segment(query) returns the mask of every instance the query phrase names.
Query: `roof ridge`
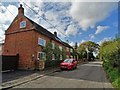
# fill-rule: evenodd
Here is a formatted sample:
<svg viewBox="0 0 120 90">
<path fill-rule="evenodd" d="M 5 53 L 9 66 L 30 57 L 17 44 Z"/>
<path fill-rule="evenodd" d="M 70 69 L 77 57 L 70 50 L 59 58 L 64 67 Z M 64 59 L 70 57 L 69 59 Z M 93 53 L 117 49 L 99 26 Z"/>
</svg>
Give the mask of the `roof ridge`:
<svg viewBox="0 0 120 90">
<path fill-rule="evenodd" d="M 45 35 L 48 37 L 49 37 L 61 43 L 62 44 L 66 45 L 67 46 L 71 47 L 69 44 L 63 41 L 58 37 L 56 36 L 52 33 L 43 27 L 32 20 L 25 16 L 31 23 L 31 24 L 35 26 L 35 29 L 36 31 Z"/>
</svg>

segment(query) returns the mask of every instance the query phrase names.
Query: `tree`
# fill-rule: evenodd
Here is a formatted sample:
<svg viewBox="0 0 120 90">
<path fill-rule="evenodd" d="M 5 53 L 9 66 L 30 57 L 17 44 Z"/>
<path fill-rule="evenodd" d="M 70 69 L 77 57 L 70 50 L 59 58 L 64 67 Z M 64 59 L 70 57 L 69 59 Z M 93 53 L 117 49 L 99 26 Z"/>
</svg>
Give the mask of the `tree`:
<svg viewBox="0 0 120 90">
<path fill-rule="evenodd" d="M 55 59 L 58 60 L 60 60 L 60 56 L 61 52 L 58 46 L 56 45 L 55 44 L 55 49 L 53 51 L 54 56 L 55 54 Z"/>
<path fill-rule="evenodd" d="M 53 53 L 51 41 L 50 43 L 49 41 L 43 49 L 43 52 L 47 53 L 46 54 L 46 60 L 52 60 L 52 53 Z"/>
<path fill-rule="evenodd" d="M 62 47 L 62 58 L 63 60 L 66 59 L 66 53 L 64 49 Z"/>
<path fill-rule="evenodd" d="M 93 54 L 93 52 L 97 52 L 98 49 L 99 49 L 99 45 L 94 42 L 91 41 L 84 42 L 80 44 L 80 46 L 78 47 L 78 51 L 80 53 L 80 55 L 83 55 L 81 57 L 84 57 L 88 55 L 90 56 L 93 56 L 93 55 L 91 55 L 91 54 Z M 86 51 L 89 51 L 90 52 L 90 55 L 89 54 L 88 52 L 87 55 L 86 55 Z M 87 58 L 87 57 L 86 58 Z"/>
</svg>

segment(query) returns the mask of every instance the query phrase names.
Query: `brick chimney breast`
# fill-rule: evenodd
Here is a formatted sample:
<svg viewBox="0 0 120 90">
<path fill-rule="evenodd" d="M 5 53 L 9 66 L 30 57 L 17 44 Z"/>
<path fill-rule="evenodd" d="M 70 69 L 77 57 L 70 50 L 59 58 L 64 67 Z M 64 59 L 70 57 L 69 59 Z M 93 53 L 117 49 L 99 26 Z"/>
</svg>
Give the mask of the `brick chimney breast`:
<svg viewBox="0 0 120 90">
<path fill-rule="evenodd" d="M 23 9 L 22 4 L 20 4 L 20 7 L 18 9 L 18 15 L 24 15 L 24 7 Z"/>
</svg>

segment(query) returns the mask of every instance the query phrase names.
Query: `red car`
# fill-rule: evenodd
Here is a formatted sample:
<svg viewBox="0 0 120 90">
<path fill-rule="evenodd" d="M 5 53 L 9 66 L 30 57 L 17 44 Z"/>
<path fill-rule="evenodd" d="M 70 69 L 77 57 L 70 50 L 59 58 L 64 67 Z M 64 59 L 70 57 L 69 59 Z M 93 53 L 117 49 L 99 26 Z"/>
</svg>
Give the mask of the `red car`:
<svg viewBox="0 0 120 90">
<path fill-rule="evenodd" d="M 73 68 L 77 68 L 77 62 L 78 64 L 77 60 L 71 59 L 66 59 L 60 64 L 60 68 L 61 70 L 64 69 L 72 70 Z"/>
</svg>

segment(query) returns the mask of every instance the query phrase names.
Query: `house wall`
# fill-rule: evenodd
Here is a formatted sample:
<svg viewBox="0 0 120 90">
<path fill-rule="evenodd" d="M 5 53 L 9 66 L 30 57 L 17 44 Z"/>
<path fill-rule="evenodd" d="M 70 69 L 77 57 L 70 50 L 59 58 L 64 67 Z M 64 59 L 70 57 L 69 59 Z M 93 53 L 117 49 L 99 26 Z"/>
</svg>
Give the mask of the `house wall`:
<svg viewBox="0 0 120 90">
<path fill-rule="evenodd" d="M 34 63 L 33 65 L 34 61 L 32 59 L 32 54 L 34 50 L 34 39 L 35 41 L 34 32 L 35 34 L 34 28 L 30 22 L 23 16 L 19 17 L 20 16 L 17 16 L 8 29 L 5 34 L 6 34 L 5 39 L 4 50 L 3 54 L 6 55 L 14 55 L 19 54 L 19 69 L 27 69 L 32 68 L 34 67 Z M 22 21 L 26 21 L 26 27 L 24 28 L 20 28 L 20 22 Z"/>
<path fill-rule="evenodd" d="M 37 59 L 38 52 L 41 52 L 43 48 L 39 45 L 38 44 L 38 39 L 39 37 L 46 40 L 46 44 L 47 43 L 52 39 L 42 34 L 37 32 L 34 27 L 24 15 L 19 12 L 18 14 L 9 27 L 5 33 L 5 39 L 4 50 L 3 55 L 14 55 L 19 54 L 19 65 L 18 63 L 19 69 L 34 69 L 35 67 L 35 63 Z M 22 21 L 26 21 L 26 27 L 24 28 L 20 28 L 20 22 Z M 65 51 L 66 49 L 66 47 L 62 45 L 62 44 L 55 40 L 52 40 L 56 45 L 64 47 Z M 66 51 L 68 56 L 70 56 L 70 52 L 68 51 Z"/>
</svg>

